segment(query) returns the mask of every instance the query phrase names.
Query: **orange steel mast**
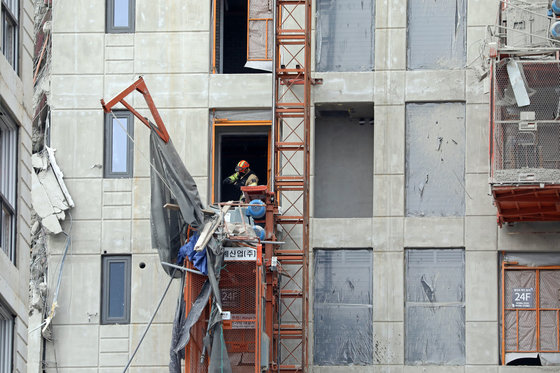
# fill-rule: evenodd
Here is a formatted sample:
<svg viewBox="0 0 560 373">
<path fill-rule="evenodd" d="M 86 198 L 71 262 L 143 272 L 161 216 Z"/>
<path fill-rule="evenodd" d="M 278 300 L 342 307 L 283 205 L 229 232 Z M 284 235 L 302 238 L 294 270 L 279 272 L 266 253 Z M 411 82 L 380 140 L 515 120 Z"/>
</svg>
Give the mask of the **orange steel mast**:
<svg viewBox="0 0 560 373">
<path fill-rule="evenodd" d="M 273 132 L 274 159 L 273 164 L 273 185 L 280 212 L 276 217 L 276 229 L 282 232 L 280 237 L 285 243 L 280 246 L 275 246 L 274 254 L 278 259 L 279 282 L 277 292 L 277 319 L 274 325 L 273 352 L 273 371 L 290 372 L 302 372 L 307 370 L 308 362 L 308 316 L 309 312 L 308 297 L 309 290 L 308 269 L 309 237 L 310 113 L 310 89 L 312 82 L 310 75 L 311 37 L 311 0 L 276 0 L 275 17 L 274 83 Z"/>
</svg>

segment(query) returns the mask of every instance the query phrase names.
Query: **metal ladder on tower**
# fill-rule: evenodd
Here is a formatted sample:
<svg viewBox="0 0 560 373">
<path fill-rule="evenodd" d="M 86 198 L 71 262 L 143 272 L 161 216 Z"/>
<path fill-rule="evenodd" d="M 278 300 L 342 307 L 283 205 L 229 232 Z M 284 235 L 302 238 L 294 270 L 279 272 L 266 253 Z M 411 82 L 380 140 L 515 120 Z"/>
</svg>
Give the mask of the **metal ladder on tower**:
<svg viewBox="0 0 560 373">
<path fill-rule="evenodd" d="M 276 217 L 276 226 L 285 244 L 277 247 L 274 252 L 279 264 L 279 278 L 277 292 L 277 317 L 274 327 L 274 370 L 281 372 L 302 372 L 307 370 L 309 296 L 308 262 L 309 242 L 309 193 L 310 155 L 309 151 L 310 135 L 310 88 L 312 83 L 310 73 L 311 31 L 311 0 L 275 0 L 275 37 L 273 106 L 274 118 L 273 140 L 274 152 L 274 190 L 281 211 Z"/>
</svg>

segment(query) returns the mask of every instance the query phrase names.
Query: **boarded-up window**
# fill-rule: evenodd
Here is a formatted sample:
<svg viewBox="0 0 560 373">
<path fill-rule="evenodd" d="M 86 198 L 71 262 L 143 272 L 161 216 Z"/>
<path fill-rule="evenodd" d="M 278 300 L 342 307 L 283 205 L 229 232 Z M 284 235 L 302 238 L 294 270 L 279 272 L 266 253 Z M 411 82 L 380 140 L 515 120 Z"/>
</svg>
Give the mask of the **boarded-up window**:
<svg viewBox="0 0 560 373">
<path fill-rule="evenodd" d="M 465 323 L 464 284 L 465 270 L 463 249 L 436 249 L 432 250 L 410 249 L 406 251 L 406 274 L 405 359 L 406 364 L 430 364 L 461 365 L 465 363 Z"/>
<path fill-rule="evenodd" d="M 317 30 L 316 71 L 372 71 L 374 64 L 374 18 L 375 0 L 317 0 Z"/>
<path fill-rule="evenodd" d="M 408 48 L 407 52 L 409 69 L 453 69 L 465 67 L 466 59 L 466 0 L 408 0 Z"/>
<path fill-rule="evenodd" d="M 373 105 L 368 103 L 366 108 L 362 105 L 337 106 L 331 107 L 337 110 L 327 110 L 324 106 L 318 107 L 315 125 L 314 212 L 314 217 L 323 218 L 338 218 L 369 217 L 373 216 Z M 349 117 L 352 111 L 357 112 L 364 111 L 364 117 Z"/>
<path fill-rule="evenodd" d="M 406 104 L 406 216 L 464 216 L 465 207 L 465 105 L 461 103 L 426 103 L 422 104 Z"/>
<path fill-rule="evenodd" d="M 345 250 L 316 250 L 314 254 L 314 300 L 313 304 L 314 318 L 314 365 L 363 365 L 372 364 L 373 358 L 373 311 L 372 296 L 373 292 L 372 257 L 372 249 L 347 249 Z"/>
</svg>

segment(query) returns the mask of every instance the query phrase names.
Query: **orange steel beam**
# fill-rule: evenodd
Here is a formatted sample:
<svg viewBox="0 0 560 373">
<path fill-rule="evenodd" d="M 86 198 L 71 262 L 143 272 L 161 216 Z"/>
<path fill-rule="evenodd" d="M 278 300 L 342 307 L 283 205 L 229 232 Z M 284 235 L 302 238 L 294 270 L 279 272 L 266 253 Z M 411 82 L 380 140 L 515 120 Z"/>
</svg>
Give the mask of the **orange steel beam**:
<svg viewBox="0 0 560 373">
<path fill-rule="evenodd" d="M 123 105 L 139 119 L 143 123 L 149 128 L 154 130 L 165 143 L 168 143 L 170 138 L 162 119 L 155 105 L 147 87 L 142 77 L 139 78 L 139 79 L 113 98 L 113 99 L 106 103 L 103 99 L 100 100 L 103 108 L 106 113 L 110 113 L 115 105 L 119 103 Z M 135 90 L 142 94 L 155 121 L 155 126 L 147 119 L 143 116 L 129 104 L 124 99 Z"/>
</svg>

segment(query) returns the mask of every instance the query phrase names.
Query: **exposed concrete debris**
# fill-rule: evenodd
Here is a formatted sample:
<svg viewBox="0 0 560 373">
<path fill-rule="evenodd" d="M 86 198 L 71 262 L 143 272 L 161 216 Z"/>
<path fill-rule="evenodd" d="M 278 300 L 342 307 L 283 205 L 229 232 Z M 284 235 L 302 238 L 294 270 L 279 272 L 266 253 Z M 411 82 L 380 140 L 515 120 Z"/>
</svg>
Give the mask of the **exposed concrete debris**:
<svg viewBox="0 0 560 373">
<path fill-rule="evenodd" d="M 50 109 L 49 104 L 50 88 L 52 40 L 51 36 L 52 20 L 52 0 L 33 0 L 34 10 L 34 51 L 33 74 L 34 93 L 33 100 L 32 141 L 32 165 L 35 172 L 32 172 L 32 198 L 33 210 L 32 215 L 29 305 L 28 372 L 43 372 L 45 367 L 43 354 L 44 340 L 51 340 L 51 330 L 43 327 L 43 321 L 48 309 L 47 303 L 48 293 L 47 279 L 48 267 L 48 255 L 47 236 L 50 232 L 59 234 L 62 230 L 59 221 L 65 218 L 65 211 L 74 206 L 73 202 L 62 180 L 63 176 L 58 167 L 54 158 L 54 150 L 46 148 L 50 143 L 49 137 Z"/>
<path fill-rule="evenodd" d="M 62 228 L 59 221 L 65 218 L 65 211 L 74 206 L 74 203 L 63 181 L 63 175 L 58 166 L 54 157 L 54 150 L 46 146 L 44 151 L 32 155 L 32 163 L 36 173 L 32 173 L 32 198 L 33 206 L 37 214 L 40 217 L 42 226 L 50 233 L 58 234 L 62 232 Z"/>
<path fill-rule="evenodd" d="M 495 170 L 493 176 L 493 183 L 506 183 L 529 182 L 533 182 L 537 179 L 539 182 L 560 183 L 560 170 L 556 169 L 534 168 L 518 168 L 514 169 L 509 169 Z"/>
<path fill-rule="evenodd" d="M 32 137 L 34 153 L 42 150 L 44 145 L 48 145 L 48 127 L 50 113 L 50 109 L 48 104 L 50 91 L 50 79 L 51 55 L 52 37 L 51 39 L 52 6 L 50 0 L 34 0 L 35 10 L 34 18 L 35 28 L 34 62 L 33 71 L 33 78 L 35 87 L 33 101 L 34 107 L 33 130 Z"/>
</svg>

